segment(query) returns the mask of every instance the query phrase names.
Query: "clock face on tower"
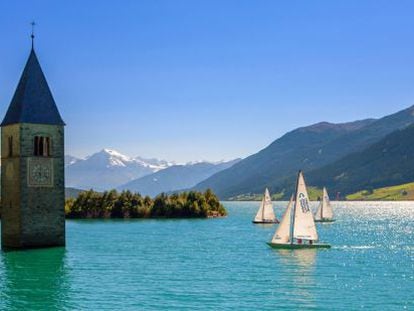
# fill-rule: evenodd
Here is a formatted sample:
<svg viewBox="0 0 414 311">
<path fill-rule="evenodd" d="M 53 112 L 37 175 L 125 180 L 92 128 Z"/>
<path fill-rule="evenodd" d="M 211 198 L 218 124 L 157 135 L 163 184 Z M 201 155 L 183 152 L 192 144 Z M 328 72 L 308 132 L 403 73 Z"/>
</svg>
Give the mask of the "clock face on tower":
<svg viewBox="0 0 414 311">
<path fill-rule="evenodd" d="M 53 167 L 52 163 L 53 159 L 49 158 L 28 158 L 28 185 L 34 187 L 49 187 L 53 186 Z"/>
</svg>

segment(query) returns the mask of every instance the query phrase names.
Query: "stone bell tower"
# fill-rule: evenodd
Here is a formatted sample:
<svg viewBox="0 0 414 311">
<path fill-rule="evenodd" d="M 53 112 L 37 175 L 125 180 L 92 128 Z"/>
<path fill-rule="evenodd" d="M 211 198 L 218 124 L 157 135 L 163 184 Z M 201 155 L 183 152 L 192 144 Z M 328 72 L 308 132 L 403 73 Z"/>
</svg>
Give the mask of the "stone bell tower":
<svg viewBox="0 0 414 311">
<path fill-rule="evenodd" d="M 64 123 L 60 115 L 32 45 L 32 49 L 16 90 L 1 126 L 1 201 L 2 205 L 1 234 L 2 248 L 26 248 L 56 246 L 65 246 L 65 223 L 64 206 L 65 202 L 64 179 Z"/>
</svg>

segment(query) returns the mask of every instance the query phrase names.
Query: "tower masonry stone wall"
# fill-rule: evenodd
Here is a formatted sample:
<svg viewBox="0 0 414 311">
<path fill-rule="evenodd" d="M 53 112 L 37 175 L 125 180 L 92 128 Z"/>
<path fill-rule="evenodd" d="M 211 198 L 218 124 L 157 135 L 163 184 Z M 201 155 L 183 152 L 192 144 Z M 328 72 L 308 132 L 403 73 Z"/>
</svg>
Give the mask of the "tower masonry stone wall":
<svg viewBox="0 0 414 311">
<path fill-rule="evenodd" d="M 2 174 L 3 178 L 1 187 L 3 208 L 2 215 L 3 220 L 2 229 L 2 245 L 7 248 L 21 248 L 65 245 L 64 186 L 64 130 L 63 126 L 33 124 L 21 124 L 2 127 Z M 33 153 L 35 136 L 49 137 L 51 144 L 50 156 L 35 157 Z M 13 155 L 9 154 L 8 139 L 13 136 Z M 48 176 L 39 181 L 39 170 L 44 170 Z"/>
<path fill-rule="evenodd" d="M 12 100 L 1 125 L 1 193 L 2 213 L 1 240 L 2 248 L 27 248 L 57 246 L 65 246 L 65 220 L 64 207 L 65 203 L 64 166 L 64 123 L 60 115 L 35 53 L 32 49 Z"/>
</svg>

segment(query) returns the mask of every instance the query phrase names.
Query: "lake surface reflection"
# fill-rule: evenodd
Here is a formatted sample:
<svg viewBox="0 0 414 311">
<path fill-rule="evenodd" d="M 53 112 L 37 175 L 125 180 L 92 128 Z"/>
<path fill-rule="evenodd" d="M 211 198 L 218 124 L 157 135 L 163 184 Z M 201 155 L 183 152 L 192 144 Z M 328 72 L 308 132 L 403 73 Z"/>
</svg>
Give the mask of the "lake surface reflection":
<svg viewBox="0 0 414 311">
<path fill-rule="evenodd" d="M 320 239 L 333 245 L 331 250 L 275 250 L 266 246 L 277 225 L 253 225 L 251 221 L 260 203 L 254 202 L 225 202 L 230 215 L 222 219 L 186 220 L 97 220 L 67 221 L 67 247 L 0 253 L 0 310 L 71 310 L 75 309 L 114 310 L 158 309 L 181 310 L 207 309 L 250 310 L 298 309 L 331 310 L 369 309 L 394 310 L 414 308 L 414 204 L 410 202 L 373 203 L 334 203 L 337 222 L 317 225 Z M 281 216 L 286 203 L 276 203 L 277 216 Z"/>
</svg>

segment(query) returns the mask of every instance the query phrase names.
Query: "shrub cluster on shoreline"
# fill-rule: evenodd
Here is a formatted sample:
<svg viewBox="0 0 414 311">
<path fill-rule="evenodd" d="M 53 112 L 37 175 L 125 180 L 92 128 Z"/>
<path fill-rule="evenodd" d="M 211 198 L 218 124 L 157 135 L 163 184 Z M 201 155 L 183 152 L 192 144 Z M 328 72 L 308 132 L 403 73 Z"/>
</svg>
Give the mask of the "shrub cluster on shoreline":
<svg viewBox="0 0 414 311">
<path fill-rule="evenodd" d="M 163 193 L 152 199 L 148 196 L 143 197 L 138 193 L 133 193 L 129 191 L 118 192 L 115 190 L 100 192 L 89 190 L 80 193 L 76 199 L 66 199 L 65 212 L 67 218 L 77 219 L 86 218 L 200 218 L 225 216 L 227 213 L 224 207 L 219 201 L 216 195 L 210 189 L 203 192 L 190 191 L 168 195 Z"/>
</svg>

